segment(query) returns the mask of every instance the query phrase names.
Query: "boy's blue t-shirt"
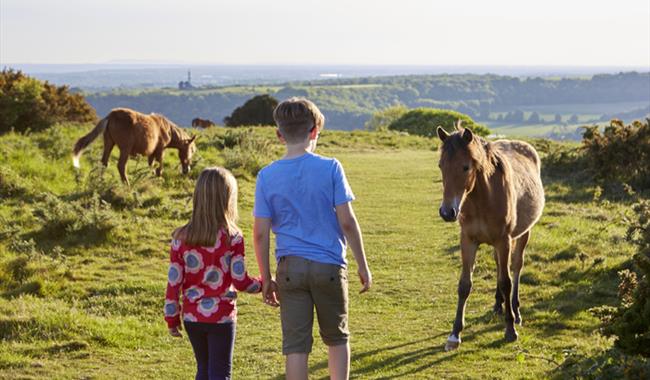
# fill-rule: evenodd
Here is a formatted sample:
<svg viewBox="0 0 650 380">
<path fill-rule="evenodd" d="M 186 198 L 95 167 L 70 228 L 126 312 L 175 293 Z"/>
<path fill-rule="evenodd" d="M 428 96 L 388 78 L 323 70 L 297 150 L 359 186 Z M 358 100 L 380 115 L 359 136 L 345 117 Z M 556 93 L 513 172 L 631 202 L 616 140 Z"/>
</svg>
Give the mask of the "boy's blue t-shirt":
<svg viewBox="0 0 650 380">
<path fill-rule="evenodd" d="M 345 176 L 342 166 L 336 159 L 324 157 L 310 152 L 295 158 L 278 160 L 268 165 L 259 172 L 257 177 L 254 210 L 254 217 L 271 218 L 272 229 L 276 236 L 276 259 L 290 255 L 298 256 L 314 261 L 345 266 L 346 242 L 336 216 L 335 207 L 355 199 Z"/>
</svg>

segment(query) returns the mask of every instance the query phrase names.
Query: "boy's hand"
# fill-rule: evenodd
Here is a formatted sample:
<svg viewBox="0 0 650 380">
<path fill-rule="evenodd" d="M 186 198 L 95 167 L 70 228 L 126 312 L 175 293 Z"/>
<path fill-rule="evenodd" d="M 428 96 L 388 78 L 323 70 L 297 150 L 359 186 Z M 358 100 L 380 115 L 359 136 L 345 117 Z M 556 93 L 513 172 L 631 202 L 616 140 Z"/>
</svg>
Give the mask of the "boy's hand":
<svg viewBox="0 0 650 380">
<path fill-rule="evenodd" d="M 172 328 L 169 328 L 169 334 L 173 337 L 181 338 L 182 337 L 182 333 L 181 335 L 180 331 L 182 329 L 180 325 Z"/>
<path fill-rule="evenodd" d="M 359 268 L 358 273 L 362 286 L 363 286 L 359 293 L 363 293 L 369 290 L 372 284 L 372 275 L 368 267 L 362 267 L 364 268 Z"/>
<path fill-rule="evenodd" d="M 263 281 L 263 285 L 262 292 L 265 303 L 271 306 L 275 307 L 279 306 L 278 294 L 278 290 L 277 283 L 273 280 L 268 281 Z"/>
</svg>

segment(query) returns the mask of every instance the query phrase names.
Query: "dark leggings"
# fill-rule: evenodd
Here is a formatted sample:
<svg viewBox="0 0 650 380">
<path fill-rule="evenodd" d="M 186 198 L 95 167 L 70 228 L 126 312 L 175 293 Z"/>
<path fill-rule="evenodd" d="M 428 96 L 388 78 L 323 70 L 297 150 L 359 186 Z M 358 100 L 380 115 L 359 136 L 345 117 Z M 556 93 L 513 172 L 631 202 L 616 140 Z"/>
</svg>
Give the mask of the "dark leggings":
<svg viewBox="0 0 650 380">
<path fill-rule="evenodd" d="M 190 322 L 184 321 L 185 328 L 190 341 L 193 348 L 197 363 L 197 369 L 196 380 L 229 380 L 231 376 L 231 371 L 235 334 L 236 329 L 234 323 L 212 323 Z"/>
</svg>

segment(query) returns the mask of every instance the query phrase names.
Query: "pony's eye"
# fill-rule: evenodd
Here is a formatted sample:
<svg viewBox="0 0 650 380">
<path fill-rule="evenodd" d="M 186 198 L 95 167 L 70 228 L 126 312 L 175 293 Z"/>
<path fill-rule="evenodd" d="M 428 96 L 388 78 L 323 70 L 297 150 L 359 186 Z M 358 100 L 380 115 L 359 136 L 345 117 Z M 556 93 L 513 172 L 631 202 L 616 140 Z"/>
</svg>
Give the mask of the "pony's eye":
<svg viewBox="0 0 650 380">
<path fill-rule="evenodd" d="M 469 166 L 468 165 L 464 165 L 466 166 L 463 166 L 463 171 L 467 172 L 469 170 Z"/>
</svg>

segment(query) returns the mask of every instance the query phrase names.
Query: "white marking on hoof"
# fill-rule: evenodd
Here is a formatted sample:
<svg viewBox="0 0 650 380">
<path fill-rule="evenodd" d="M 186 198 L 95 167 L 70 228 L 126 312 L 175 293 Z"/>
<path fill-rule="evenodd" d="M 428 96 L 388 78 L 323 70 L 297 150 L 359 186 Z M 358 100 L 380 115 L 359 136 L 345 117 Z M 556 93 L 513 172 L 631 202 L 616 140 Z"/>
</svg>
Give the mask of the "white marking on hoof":
<svg viewBox="0 0 650 380">
<path fill-rule="evenodd" d="M 79 156 L 73 156 L 73 166 L 78 169 L 80 168 Z"/>
<path fill-rule="evenodd" d="M 457 349 L 460 345 L 461 341 L 460 337 L 456 337 L 455 335 L 451 334 L 448 338 L 445 347 L 445 351 L 449 351 Z"/>
</svg>

